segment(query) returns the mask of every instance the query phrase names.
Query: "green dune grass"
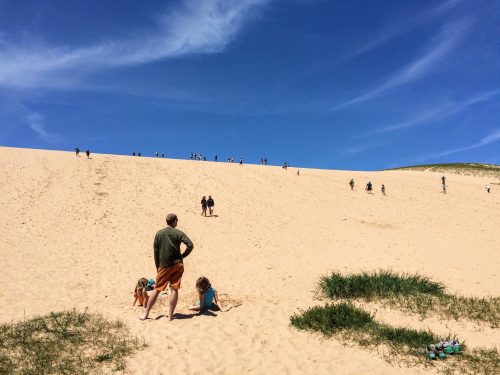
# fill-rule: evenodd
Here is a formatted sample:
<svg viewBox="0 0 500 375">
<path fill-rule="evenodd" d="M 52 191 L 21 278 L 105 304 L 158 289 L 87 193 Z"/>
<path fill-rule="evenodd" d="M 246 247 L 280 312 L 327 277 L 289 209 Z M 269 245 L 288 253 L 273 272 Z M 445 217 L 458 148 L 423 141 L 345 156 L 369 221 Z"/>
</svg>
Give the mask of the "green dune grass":
<svg viewBox="0 0 500 375">
<path fill-rule="evenodd" d="M 406 312 L 418 314 L 423 318 L 431 314 L 436 314 L 457 320 L 463 318 L 475 321 L 488 323 L 492 328 L 498 328 L 500 320 L 500 297 L 483 298 L 459 296 L 446 293 L 444 285 L 440 283 L 419 275 L 403 274 L 397 274 L 390 271 L 378 271 L 376 272 L 345 275 L 335 272 L 330 275 L 321 278 L 319 284 L 319 290 L 322 296 L 332 300 L 341 299 L 353 300 L 360 299 L 367 301 L 380 301 L 389 306 L 401 309 Z"/>
<path fill-rule="evenodd" d="M 318 291 L 322 297 L 335 301 L 324 306 L 316 306 L 290 316 L 290 324 L 297 329 L 318 332 L 327 337 L 336 336 L 364 347 L 378 348 L 382 346 L 386 349 L 384 357 L 390 362 L 404 363 L 408 365 L 417 364 L 430 365 L 423 352 L 427 345 L 456 338 L 455 336 L 441 337 L 428 330 L 417 330 L 405 327 L 395 327 L 377 322 L 372 314 L 354 305 L 354 301 L 374 301 L 383 303 L 410 313 L 419 313 L 424 319 L 429 313 L 438 314 L 445 320 L 464 318 L 488 323 L 494 328 L 499 325 L 500 298 L 479 298 L 458 296 L 447 293 L 443 284 L 416 274 L 399 274 L 384 270 L 375 272 L 344 275 L 336 272 L 321 278 L 318 284 Z M 465 351 L 446 361 L 439 361 L 440 365 L 439 369 L 448 374 L 493 374 L 500 373 L 500 361 L 497 349 L 478 348 Z M 463 349 L 467 347 L 461 342 Z"/>
<path fill-rule="evenodd" d="M 129 335 L 127 327 L 121 321 L 108 321 L 103 316 L 86 312 L 69 311 L 52 313 L 44 316 L 39 316 L 16 323 L 0 325 L 0 374 L 12 375 L 73 374 L 125 373 L 127 367 L 126 358 L 130 355 L 146 346 L 142 340 Z"/>
</svg>

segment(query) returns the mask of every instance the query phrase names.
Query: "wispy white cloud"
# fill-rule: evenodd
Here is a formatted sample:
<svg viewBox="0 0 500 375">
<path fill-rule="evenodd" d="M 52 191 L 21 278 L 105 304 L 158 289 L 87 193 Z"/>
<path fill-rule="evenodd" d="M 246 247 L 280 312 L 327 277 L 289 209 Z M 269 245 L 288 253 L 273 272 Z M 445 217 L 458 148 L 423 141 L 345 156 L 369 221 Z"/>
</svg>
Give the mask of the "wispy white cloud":
<svg viewBox="0 0 500 375">
<path fill-rule="evenodd" d="M 496 90 L 492 91 L 488 91 L 459 102 L 450 102 L 432 109 L 426 111 L 414 117 L 413 119 L 392 125 L 381 127 L 372 132 L 368 133 L 364 135 L 370 135 L 389 132 L 413 127 L 421 125 L 428 124 L 443 120 L 456 114 L 465 111 L 472 106 L 479 103 L 488 101 L 500 93 L 500 90 Z"/>
<path fill-rule="evenodd" d="M 82 47 L 34 45 L 20 47 L 14 44 L 0 43 L 0 86 L 21 88 L 46 87 L 64 87 L 71 86 L 83 75 L 99 70 L 120 66 L 131 66 L 183 55 L 201 53 L 216 53 L 221 51 L 232 41 L 248 19 L 252 16 L 257 9 L 272 0 L 198 0 L 183 2 L 179 8 L 159 17 L 155 27 L 150 30 L 136 31 L 133 36 L 127 39 L 105 41 L 98 44 Z"/>
<path fill-rule="evenodd" d="M 470 21 L 464 21 L 452 23 L 444 27 L 439 35 L 430 43 L 430 47 L 419 57 L 402 69 L 391 76 L 384 82 L 377 87 L 365 93 L 336 106 L 331 110 L 337 110 L 347 106 L 371 100 L 384 94 L 391 89 L 401 86 L 420 79 L 431 72 L 453 49 L 458 43 L 470 25 Z"/>
<path fill-rule="evenodd" d="M 462 147 L 450 149 L 445 151 L 429 155 L 421 160 L 426 160 L 438 158 L 454 154 L 479 148 L 495 142 L 500 141 L 500 129 L 496 129 L 484 137 L 478 142 Z"/>
<path fill-rule="evenodd" d="M 41 139 L 47 142 L 52 143 L 57 142 L 60 138 L 58 134 L 48 132 L 45 125 L 45 118 L 40 114 L 36 112 L 31 112 L 26 116 L 25 120 L 28 125 L 37 135 Z"/>
<path fill-rule="evenodd" d="M 390 24 L 374 38 L 363 45 L 355 49 L 343 59 L 348 60 L 356 57 L 387 43 L 389 41 L 400 35 L 415 29 L 441 16 L 446 12 L 453 8 L 464 0 L 447 0 L 428 10 L 409 18 L 406 17 L 402 20 Z"/>
</svg>

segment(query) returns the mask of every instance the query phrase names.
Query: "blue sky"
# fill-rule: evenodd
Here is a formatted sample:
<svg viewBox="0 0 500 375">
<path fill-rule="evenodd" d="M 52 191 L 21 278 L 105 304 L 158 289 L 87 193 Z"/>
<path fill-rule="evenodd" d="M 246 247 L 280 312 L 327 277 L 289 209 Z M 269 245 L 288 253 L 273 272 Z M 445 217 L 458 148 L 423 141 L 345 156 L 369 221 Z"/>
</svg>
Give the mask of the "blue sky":
<svg viewBox="0 0 500 375">
<path fill-rule="evenodd" d="M 71 150 L 76 146 L 96 152 L 120 154 L 164 152 L 167 158 L 186 158 L 191 151 L 222 159 L 232 156 L 255 164 L 264 156 L 274 165 L 287 161 L 295 166 L 337 169 L 372 170 L 412 164 L 468 161 L 500 164 L 500 2 L 494 0 L 334 1 L 295 0 L 87 1 L 54 0 L 50 1 L 0 0 L 0 146 Z"/>
</svg>

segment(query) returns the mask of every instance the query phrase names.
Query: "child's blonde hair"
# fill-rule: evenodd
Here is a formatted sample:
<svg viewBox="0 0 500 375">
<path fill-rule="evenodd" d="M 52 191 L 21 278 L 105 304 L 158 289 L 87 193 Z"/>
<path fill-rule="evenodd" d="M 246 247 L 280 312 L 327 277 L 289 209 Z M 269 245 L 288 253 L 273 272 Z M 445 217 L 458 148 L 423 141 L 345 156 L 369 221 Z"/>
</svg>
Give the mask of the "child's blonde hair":
<svg viewBox="0 0 500 375">
<path fill-rule="evenodd" d="M 148 282 L 149 281 L 145 278 L 140 278 L 137 283 L 135 288 L 134 291 L 135 292 L 139 289 L 145 288 L 147 286 Z"/>
<path fill-rule="evenodd" d="M 207 291 L 211 286 L 210 282 L 206 277 L 202 276 L 203 277 L 199 277 L 196 282 L 196 289 L 197 289 L 199 293 L 203 293 Z"/>
</svg>

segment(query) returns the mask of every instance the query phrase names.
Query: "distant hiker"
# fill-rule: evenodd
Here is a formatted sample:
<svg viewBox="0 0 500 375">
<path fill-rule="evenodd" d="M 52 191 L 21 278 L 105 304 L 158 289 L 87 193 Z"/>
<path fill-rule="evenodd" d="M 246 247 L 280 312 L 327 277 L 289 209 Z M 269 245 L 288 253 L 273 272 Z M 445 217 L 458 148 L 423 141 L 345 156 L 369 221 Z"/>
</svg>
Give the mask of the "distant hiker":
<svg viewBox="0 0 500 375">
<path fill-rule="evenodd" d="M 207 201 L 205 196 L 203 196 L 201 200 L 201 204 L 202 210 L 201 215 L 207 216 L 207 211 L 206 213 L 207 207 Z"/>
<path fill-rule="evenodd" d="M 264 161 L 264 165 L 267 165 L 268 161 L 267 163 L 267 158 L 265 158 Z"/>
<path fill-rule="evenodd" d="M 162 154 L 161 152 L 161 157 L 164 158 L 165 157 L 163 152 Z"/>
<path fill-rule="evenodd" d="M 243 160 L 241 157 L 240 160 L 239 164 L 242 165 L 243 164 Z"/>
<path fill-rule="evenodd" d="M 79 157 L 80 155 L 79 156 L 80 152 L 80 150 L 77 146 L 75 149 L 76 156 Z"/>
<path fill-rule="evenodd" d="M 141 152 L 140 153 L 139 151 L 138 156 L 141 157 Z"/>
<path fill-rule="evenodd" d="M 443 176 L 441 177 L 442 183 L 442 189 L 444 194 L 446 194 L 446 180 L 445 176 Z"/>
<path fill-rule="evenodd" d="M 365 189 L 369 194 L 372 194 L 373 187 L 371 182 L 368 182 Z"/>
<path fill-rule="evenodd" d="M 87 149 L 86 151 L 86 155 L 89 160 L 90 157 L 90 150 Z"/>
<path fill-rule="evenodd" d="M 183 261 L 192 251 L 194 246 L 192 242 L 185 233 L 177 229 L 178 219 L 175 214 L 168 214 L 166 220 L 167 226 L 156 233 L 154 241 L 154 257 L 157 273 L 155 287 L 149 296 L 149 300 L 144 313 L 139 319 L 146 320 L 151 309 L 154 305 L 160 292 L 166 289 L 168 284 L 170 287 L 170 293 L 169 320 L 172 320 L 178 299 L 178 290 L 181 285 L 181 280 L 184 270 Z M 186 245 L 185 251 L 181 253 L 180 248 L 181 242 Z"/>
<path fill-rule="evenodd" d="M 488 183 L 485 187 L 485 190 L 488 192 L 486 193 L 490 193 L 490 186 Z"/>
<path fill-rule="evenodd" d="M 353 190 L 355 182 L 354 183 L 354 179 L 351 179 L 349 183 L 349 184 L 351 188 L 351 190 Z"/>
<path fill-rule="evenodd" d="M 300 170 L 297 170 L 297 176 L 301 175 L 300 174 Z"/>
<path fill-rule="evenodd" d="M 134 152 L 131 154 L 134 156 L 136 156 L 136 153 Z"/>
<path fill-rule="evenodd" d="M 215 158 L 215 162 L 219 161 L 218 160 L 218 158 L 216 154 L 214 160 Z"/>
<path fill-rule="evenodd" d="M 159 153 L 157 151 L 155 154 L 156 157 L 159 157 Z"/>
<path fill-rule="evenodd" d="M 205 155 L 203 158 L 204 162 L 205 161 L 207 160 Z"/>
<path fill-rule="evenodd" d="M 201 161 L 202 159 L 202 155 L 200 152 L 198 155 L 198 160 Z"/>
<path fill-rule="evenodd" d="M 209 214 L 211 217 L 213 213 L 214 203 L 215 205 L 213 198 L 209 195 L 207 202 L 207 206 L 209 210 Z"/>
<path fill-rule="evenodd" d="M 386 195 L 385 192 L 385 188 L 384 184 L 382 184 L 381 189 L 382 194 L 385 196 Z"/>
</svg>

